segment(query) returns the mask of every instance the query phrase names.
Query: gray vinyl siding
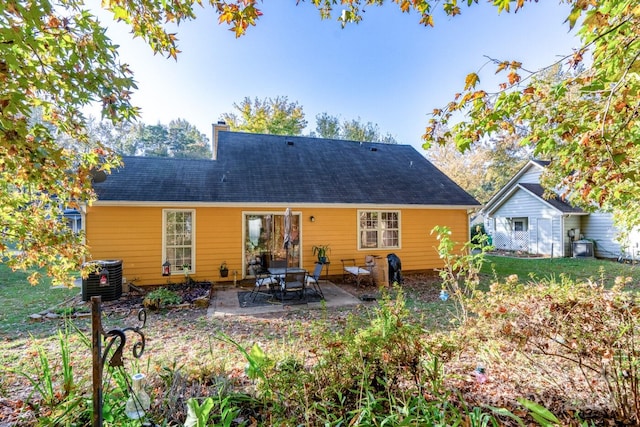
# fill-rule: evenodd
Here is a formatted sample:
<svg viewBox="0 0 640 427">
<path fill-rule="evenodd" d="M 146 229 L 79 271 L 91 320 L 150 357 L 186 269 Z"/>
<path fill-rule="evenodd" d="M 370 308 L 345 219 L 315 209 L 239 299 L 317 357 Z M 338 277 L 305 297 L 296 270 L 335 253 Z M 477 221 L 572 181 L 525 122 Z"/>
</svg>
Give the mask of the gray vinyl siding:
<svg viewBox="0 0 640 427">
<path fill-rule="evenodd" d="M 495 221 L 490 221 L 494 244 L 499 243 L 502 247 L 496 246 L 497 249 L 518 250 L 525 250 L 530 253 L 538 253 L 540 246 L 538 240 L 538 220 L 542 218 L 551 220 L 551 242 L 548 252 L 543 255 L 550 255 L 553 249 L 553 256 L 563 256 L 564 245 L 561 237 L 562 231 L 562 218 L 558 212 L 524 190 L 517 190 L 492 216 Z M 522 248 L 512 243 L 505 243 L 513 240 L 507 233 L 512 232 L 509 219 L 526 218 L 527 223 L 528 239 L 527 248 Z"/>
<path fill-rule="evenodd" d="M 564 235 L 562 236 L 564 251 L 564 256 L 569 257 L 573 255 L 572 250 L 572 238 L 568 234 L 569 230 L 574 229 L 580 229 L 580 233 L 582 233 L 581 226 L 581 216 L 570 216 L 565 219 Z M 576 240 L 580 237 L 576 236 Z"/>
<path fill-rule="evenodd" d="M 563 229 L 563 217 L 551 209 L 551 215 L 538 216 L 530 218 L 531 227 L 530 231 L 531 241 L 531 253 L 555 257 L 561 257 L 566 256 L 565 248 L 562 237 Z M 538 224 L 545 220 L 550 222 L 550 226 L 551 236 L 538 236 L 539 229 Z"/>
<path fill-rule="evenodd" d="M 533 212 L 537 214 L 533 216 L 541 216 L 536 213 L 544 211 L 545 207 L 539 200 L 522 190 L 517 190 L 500 208 L 493 213 L 493 216 L 498 217 L 506 217 L 513 218 L 528 217 L 532 215 Z"/>
<path fill-rule="evenodd" d="M 595 242 L 594 250 L 596 257 L 607 258 L 618 258 L 621 254 L 621 249 L 620 245 L 617 241 L 617 230 L 613 224 L 613 220 L 611 214 L 605 213 L 595 212 L 583 218 L 581 232 L 585 239 L 591 240 Z"/>
<path fill-rule="evenodd" d="M 540 253 L 545 255 L 552 250 L 554 256 L 572 256 L 572 239 L 568 236 L 569 229 L 579 229 L 582 236 L 586 239 L 593 240 L 596 258 L 617 258 L 621 256 L 627 259 L 640 260 L 640 229 L 633 230 L 624 246 L 619 243 L 618 231 L 614 225 L 611 214 L 599 212 L 589 214 L 571 206 L 554 206 L 553 202 L 544 202 L 540 196 L 536 196 L 523 189 L 514 190 L 521 183 L 535 194 L 535 190 L 530 184 L 539 184 L 544 167 L 534 162 L 531 162 L 512 179 L 507 186 L 503 187 L 486 206 L 485 226 L 488 233 L 493 236 L 494 245 L 499 249 L 521 250 L 515 247 L 511 248 L 507 247 L 518 240 L 513 238 L 514 233 L 513 226 L 515 218 L 526 218 L 528 223 L 528 249 L 530 253 Z M 503 247 L 495 244 L 500 243 Z"/>
<path fill-rule="evenodd" d="M 520 178 L 517 182 L 520 183 L 539 183 L 541 175 L 543 170 L 539 167 L 531 166 Z"/>
<path fill-rule="evenodd" d="M 640 228 L 636 228 L 629 234 L 629 239 L 630 243 L 629 243 L 627 252 L 626 257 L 629 259 L 636 260 L 640 259 Z"/>
</svg>

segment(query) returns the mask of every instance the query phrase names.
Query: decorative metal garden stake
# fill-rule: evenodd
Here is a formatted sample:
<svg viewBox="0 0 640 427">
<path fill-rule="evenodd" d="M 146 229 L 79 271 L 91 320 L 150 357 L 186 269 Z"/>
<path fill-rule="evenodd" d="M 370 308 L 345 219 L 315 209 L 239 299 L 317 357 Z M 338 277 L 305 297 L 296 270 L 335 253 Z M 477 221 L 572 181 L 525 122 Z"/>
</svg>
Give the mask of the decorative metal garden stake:
<svg viewBox="0 0 640 427">
<path fill-rule="evenodd" d="M 101 296 L 91 296 L 92 316 L 92 329 L 93 387 L 93 404 L 92 427 L 102 427 L 103 421 L 102 407 L 103 407 L 103 378 L 104 365 L 108 358 L 109 367 L 124 367 L 123 360 L 123 352 L 126 342 L 126 332 L 131 331 L 139 335 L 140 339 L 133 346 L 132 351 L 134 358 L 139 358 L 143 354 L 145 345 L 145 337 L 141 330 L 146 325 L 146 311 L 142 308 L 138 313 L 138 319 L 142 324 L 135 327 L 131 327 L 112 329 L 105 333 L 102 324 Z M 111 355 L 109 356 L 111 349 L 116 341 L 119 341 L 118 345 Z M 104 351 L 102 350 L 103 338 L 108 340 Z"/>
<path fill-rule="evenodd" d="M 102 355 L 102 337 L 101 314 L 101 296 L 94 296 L 91 298 L 92 312 L 92 345 L 93 367 L 92 379 L 93 383 L 93 404 L 92 427 L 101 427 L 103 422 L 102 409 L 102 376 L 103 372 Z"/>
</svg>

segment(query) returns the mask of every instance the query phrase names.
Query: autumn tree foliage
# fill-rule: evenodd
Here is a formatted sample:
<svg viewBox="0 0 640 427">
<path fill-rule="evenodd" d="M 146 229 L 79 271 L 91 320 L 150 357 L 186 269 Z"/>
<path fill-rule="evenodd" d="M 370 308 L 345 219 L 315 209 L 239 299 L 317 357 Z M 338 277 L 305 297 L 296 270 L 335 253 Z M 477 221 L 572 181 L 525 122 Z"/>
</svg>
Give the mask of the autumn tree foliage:
<svg viewBox="0 0 640 427">
<path fill-rule="evenodd" d="M 138 111 L 129 103 L 129 96 L 135 85 L 127 66 L 118 62 L 115 46 L 107 39 L 101 26 L 80 1 L 66 0 L 61 2 L 8 0 L 0 3 L 0 225 L 2 232 L 0 250 L 4 261 L 15 268 L 45 267 L 57 282 L 69 284 L 68 271 L 77 271 L 85 253 L 81 235 L 73 235 L 62 219 L 64 207 L 80 208 L 80 203 L 91 202 L 94 198 L 91 186 L 92 178 L 99 169 L 107 171 L 118 163 L 105 148 L 88 140 L 85 130 L 86 120 L 80 109 L 92 101 L 102 103 L 104 117 L 113 120 L 133 118 Z M 81 149 L 64 148 L 56 141 L 61 134 L 81 144 Z M 34 284 L 40 278 L 35 274 L 29 278 Z"/>
<path fill-rule="evenodd" d="M 427 156 L 432 162 L 437 167 L 480 202 L 485 203 L 513 177 L 526 163 L 532 156 L 530 147 L 522 146 L 518 137 L 511 135 L 496 135 L 493 139 L 477 143 L 472 151 L 460 152 L 453 143 L 443 144 L 435 144 L 427 150 Z"/>
<path fill-rule="evenodd" d="M 119 62 L 116 47 L 105 35 L 105 30 L 82 0 L 7 0 L 0 2 L 0 187 L 0 224 L 3 234 L 0 251 L 14 268 L 44 267 L 59 281 L 65 281 L 67 272 L 76 270 L 86 253 L 81 236 L 70 235 L 60 222 L 63 207 L 77 207 L 94 199 L 90 182 L 97 169 L 108 171 L 119 163 L 115 154 L 88 139 L 82 108 L 96 101 L 102 105 L 102 116 L 115 122 L 134 119 L 138 112 L 130 103 L 130 94 L 136 87 L 128 66 Z M 640 224 L 639 183 L 639 94 L 640 10 L 636 0 L 560 0 L 572 7 L 566 22 L 570 29 L 578 24 L 582 46 L 562 61 L 563 67 L 583 67 L 579 73 L 553 85 L 537 82 L 523 65 L 508 58 L 494 60 L 496 72 L 505 74 L 504 83 L 494 91 L 479 88 L 480 75 L 472 72 L 450 103 L 434 111 L 424 135 L 426 146 L 453 140 L 462 151 L 500 131 L 517 134 L 533 147 L 535 155 L 551 160 L 549 183 L 563 185 L 572 200 L 620 212 L 629 225 Z M 150 0 L 103 0 L 102 6 L 113 13 L 113 18 L 131 25 L 133 35 L 146 39 L 153 51 L 175 59 L 179 53 L 174 26 L 195 17 L 195 11 L 206 2 L 187 0 L 169 2 Z M 208 0 L 220 23 L 227 25 L 239 38 L 262 16 L 259 0 Z M 324 19 L 336 15 L 342 25 L 360 21 L 366 8 L 384 4 L 384 0 L 310 0 Z M 404 12 L 417 12 L 419 25 L 434 26 L 436 8 L 451 18 L 463 12 L 457 0 L 391 0 Z M 497 11 L 517 11 L 523 7 L 536 7 L 531 0 L 494 0 Z M 62 133 L 80 144 L 80 149 L 63 148 L 55 141 Z M 42 121 L 31 120 L 36 110 L 42 113 Z M 471 11 L 477 0 L 466 0 Z M 462 112 L 464 121 L 453 123 Z"/>
<path fill-rule="evenodd" d="M 640 128 L 638 120 L 640 112 L 640 7 L 636 1 L 603 1 L 577 0 L 569 2 L 573 8 L 566 23 L 571 29 L 580 21 L 579 35 L 583 45 L 558 63 L 570 72 L 562 79 L 551 84 L 545 79 L 536 78 L 536 73 L 527 72 L 522 63 L 500 59 L 493 60 L 496 73 L 505 74 L 505 79 L 496 92 L 489 92 L 479 87 L 480 76 L 474 72 L 467 76 L 463 89 L 445 108 L 435 109 L 424 136 L 427 146 L 434 143 L 443 144 L 452 138 L 461 151 L 473 149 L 474 145 L 498 132 L 507 132 L 520 136 L 523 144 L 530 145 L 538 158 L 550 160 L 549 172 L 544 178 L 547 188 L 565 188 L 564 197 L 586 208 L 599 207 L 614 213 L 620 225 L 627 229 L 640 224 L 640 206 L 637 202 L 640 191 Z M 465 121 L 452 123 L 452 117 L 461 112 L 465 114 Z M 507 6 L 511 2 L 497 2 Z M 515 2 L 520 8 L 523 2 Z"/>
<path fill-rule="evenodd" d="M 369 122 L 364 123 L 361 119 L 341 120 L 338 116 L 334 116 L 324 112 L 316 115 L 316 131 L 311 133 L 311 136 L 317 136 L 323 138 L 348 140 L 366 142 L 381 142 L 393 144 L 397 143 L 396 139 L 389 133 L 384 134 L 379 130 L 379 126 L 375 123 Z"/>
<path fill-rule="evenodd" d="M 257 133 L 283 135 L 301 135 L 307 123 L 303 109 L 297 102 L 290 102 L 286 96 L 261 99 L 255 98 L 253 101 L 247 97 L 241 102 L 232 104 L 236 112 L 228 113 L 224 113 L 221 117 L 230 127 L 234 131 L 242 131 L 252 133 Z"/>
</svg>

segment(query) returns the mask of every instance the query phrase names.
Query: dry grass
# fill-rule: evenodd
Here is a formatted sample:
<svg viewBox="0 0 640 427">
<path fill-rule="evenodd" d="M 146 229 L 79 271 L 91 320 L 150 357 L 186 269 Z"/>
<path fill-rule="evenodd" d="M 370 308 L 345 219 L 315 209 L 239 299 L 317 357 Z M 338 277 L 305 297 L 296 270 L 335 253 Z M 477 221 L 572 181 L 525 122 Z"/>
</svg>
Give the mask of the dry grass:
<svg viewBox="0 0 640 427">
<path fill-rule="evenodd" d="M 141 359 L 135 361 L 128 352 L 125 361 L 128 370 L 147 372 L 158 405 L 163 393 L 163 376 L 180 374 L 181 398 L 172 402 L 172 417 L 183 416 L 184 402 L 189 395 L 204 395 L 217 392 L 222 377 L 226 386 L 241 390 L 251 389 L 253 384 L 244 373 L 246 361 L 237 350 L 217 337 L 221 334 L 227 335 L 247 348 L 257 343 L 272 359 L 281 360 L 292 354 L 301 355 L 312 365 L 314 356 L 310 351 L 317 343 L 318 332 L 339 331 L 347 324 L 349 318 L 357 318 L 365 325 L 372 317 L 377 304 L 372 302 L 344 308 L 306 310 L 250 316 L 209 318 L 205 309 L 162 310 L 149 313 L 144 331 L 148 343 Z M 473 336 L 473 331 L 467 331 L 468 348 L 457 348 L 448 353 L 444 347 L 458 334 L 451 325 L 451 301 L 444 303 L 439 299 L 440 281 L 435 275 L 406 276 L 403 288 L 411 322 L 423 326 L 425 339 L 433 344 L 444 359 L 448 385 L 472 404 L 482 404 L 515 409 L 515 397 L 535 398 L 558 414 L 570 414 L 574 407 L 587 408 L 595 417 L 603 415 L 603 402 L 572 381 L 573 376 L 569 368 L 560 364 L 546 367 L 551 375 L 542 376 L 529 369 L 514 347 L 504 342 L 482 342 L 482 336 Z M 51 320 L 37 327 L 38 337 L 5 337 L 0 345 L 0 364 L 6 367 L 30 367 L 35 361 L 34 345 L 45 345 L 54 359 L 58 351 L 54 332 L 65 323 L 61 320 Z M 29 384 L 17 375 L 7 374 L 0 379 L 0 425 L 30 425 L 34 414 L 23 415 L 18 424 L 13 424 L 30 392 Z M 115 303 L 105 305 L 104 328 L 136 325 L 135 312 L 123 318 L 124 310 Z M 89 381 L 91 357 L 89 349 L 74 337 L 73 355 L 76 372 L 85 374 L 84 382 Z M 487 367 L 488 381 L 480 385 L 472 374 L 479 363 Z M 90 336 L 89 319 L 76 319 L 72 322 L 81 331 Z M 344 284 L 343 288 L 357 296 L 373 290 Z M 549 377 L 556 379 L 555 383 L 549 382 Z"/>
</svg>

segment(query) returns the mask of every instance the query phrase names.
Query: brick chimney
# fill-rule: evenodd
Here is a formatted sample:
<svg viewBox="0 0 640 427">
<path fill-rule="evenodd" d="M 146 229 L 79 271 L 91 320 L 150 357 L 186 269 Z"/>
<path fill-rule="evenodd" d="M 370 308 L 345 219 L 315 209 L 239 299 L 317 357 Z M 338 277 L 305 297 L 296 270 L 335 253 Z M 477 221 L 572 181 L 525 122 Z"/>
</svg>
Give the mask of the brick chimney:
<svg viewBox="0 0 640 427">
<path fill-rule="evenodd" d="M 213 136 L 212 141 L 212 150 L 213 154 L 212 159 L 217 161 L 218 153 L 218 137 L 220 131 L 229 131 L 230 127 L 225 121 L 221 120 L 216 123 L 212 125 Z"/>
</svg>

